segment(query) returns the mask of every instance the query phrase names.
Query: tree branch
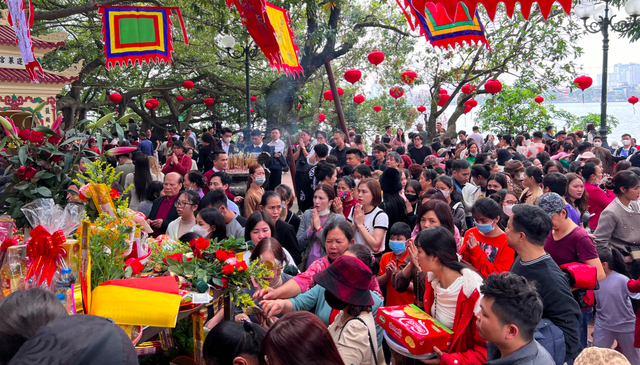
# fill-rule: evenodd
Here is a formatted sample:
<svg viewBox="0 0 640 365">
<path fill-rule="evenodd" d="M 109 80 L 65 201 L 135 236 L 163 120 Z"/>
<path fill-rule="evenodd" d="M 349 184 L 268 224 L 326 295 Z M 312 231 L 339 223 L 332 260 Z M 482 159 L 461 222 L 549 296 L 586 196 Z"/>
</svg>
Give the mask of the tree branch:
<svg viewBox="0 0 640 365">
<path fill-rule="evenodd" d="M 354 30 L 357 29 L 369 27 L 380 28 L 391 30 L 406 37 L 420 38 L 420 36 L 415 36 L 409 33 L 404 32 L 396 27 L 378 23 L 378 22 L 371 21 L 369 22 L 365 22 L 359 23 L 354 26 Z"/>
</svg>

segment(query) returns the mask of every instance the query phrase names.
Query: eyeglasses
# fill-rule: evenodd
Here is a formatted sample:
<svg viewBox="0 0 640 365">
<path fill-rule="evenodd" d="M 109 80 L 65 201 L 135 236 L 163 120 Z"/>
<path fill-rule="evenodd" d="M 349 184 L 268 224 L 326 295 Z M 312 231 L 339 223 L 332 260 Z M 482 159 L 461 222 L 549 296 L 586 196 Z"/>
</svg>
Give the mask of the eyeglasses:
<svg viewBox="0 0 640 365">
<path fill-rule="evenodd" d="M 185 206 L 194 205 L 196 205 L 195 204 L 178 201 L 175 201 L 174 205 L 176 208 L 180 208 Z"/>
</svg>

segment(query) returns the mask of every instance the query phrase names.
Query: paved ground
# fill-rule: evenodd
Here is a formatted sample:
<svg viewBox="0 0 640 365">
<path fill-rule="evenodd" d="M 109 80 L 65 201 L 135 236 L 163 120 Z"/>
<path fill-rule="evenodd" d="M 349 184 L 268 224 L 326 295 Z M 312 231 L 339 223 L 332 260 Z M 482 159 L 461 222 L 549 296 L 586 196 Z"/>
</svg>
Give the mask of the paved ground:
<svg viewBox="0 0 640 365">
<path fill-rule="evenodd" d="M 282 175 L 281 183 L 290 186 L 291 188 L 294 192 L 294 197 L 295 195 L 295 191 L 293 183 L 293 179 L 290 171 L 288 171 Z M 297 200 L 294 200 L 293 206 L 292 206 L 291 210 L 292 212 L 296 212 L 298 211 L 298 207 Z"/>
</svg>

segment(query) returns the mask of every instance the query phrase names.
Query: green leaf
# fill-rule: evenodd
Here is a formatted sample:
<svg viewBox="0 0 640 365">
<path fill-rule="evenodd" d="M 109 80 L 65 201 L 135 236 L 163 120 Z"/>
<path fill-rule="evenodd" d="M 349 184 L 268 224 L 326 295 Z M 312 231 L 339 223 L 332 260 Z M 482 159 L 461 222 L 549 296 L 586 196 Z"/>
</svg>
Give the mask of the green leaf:
<svg viewBox="0 0 640 365">
<path fill-rule="evenodd" d="M 38 126 L 32 129 L 35 131 L 40 131 L 47 135 L 57 136 L 61 136 L 60 135 L 54 132 L 54 131 L 47 127 L 43 126 Z"/>
<path fill-rule="evenodd" d="M 7 142 L 8 138 L 9 137 L 5 136 L 0 143 L 0 150 L 4 149 Z"/>
<path fill-rule="evenodd" d="M 38 187 L 37 190 L 39 194 L 45 197 L 51 197 L 51 192 L 47 187 L 41 186 L 42 187 Z"/>
<path fill-rule="evenodd" d="M 34 108 L 32 113 L 35 117 L 40 111 L 42 111 L 46 105 L 46 103 L 45 102 L 41 102 L 36 108 Z M 36 129 L 34 128 L 34 130 L 38 130 Z"/>
<path fill-rule="evenodd" d="M 19 160 L 21 165 L 25 166 L 28 156 L 28 146 L 26 145 L 22 145 L 19 150 L 18 153 Z"/>
<path fill-rule="evenodd" d="M 122 128 L 119 124 L 117 124 L 115 125 L 118 137 L 118 140 L 120 143 L 124 141 L 124 132 Z"/>
<path fill-rule="evenodd" d="M 64 146 L 72 143 L 72 142 L 80 140 L 80 141 L 84 141 L 85 139 L 84 137 L 76 136 L 77 137 L 72 137 L 64 141 L 61 145 L 62 146 Z"/>
<path fill-rule="evenodd" d="M 14 186 L 14 189 L 19 190 L 25 190 L 29 187 L 29 183 L 25 181 L 22 181 Z"/>
<path fill-rule="evenodd" d="M 100 103 L 103 103 L 105 101 L 106 95 L 106 89 L 104 89 L 101 94 L 99 99 Z"/>
<path fill-rule="evenodd" d="M 222 282 L 221 278 L 211 276 L 211 282 L 213 285 L 217 285 L 217 286 L 221 287 L 223 286 L 223 282 Z"/>
<path fill-rule="evenodd" d="M 134 113 L 128 113 L 126 114 L 117 120 L 118 123 L 120 123 L 124 121 L 126 121 L 130 118 L 136 116 L 136 114 Z"/>
<path fill-rule="evenodd" d="M 175 273 L 179 275 L 183 275 L 184 273 L 182 269 L 178 266 L 170 265 L 169 267 L 168 265 L 168 270 L 171 272 Z"/>
<path fill-rule="evenodd" d="M 96 122 L 96 127 L 98 128 L 102 126 L 107 122 L 113 118 L 116 114 L 115 112 L 113 113 L 111 113 L 107 114 L 101 118 Z"/>
</svg>

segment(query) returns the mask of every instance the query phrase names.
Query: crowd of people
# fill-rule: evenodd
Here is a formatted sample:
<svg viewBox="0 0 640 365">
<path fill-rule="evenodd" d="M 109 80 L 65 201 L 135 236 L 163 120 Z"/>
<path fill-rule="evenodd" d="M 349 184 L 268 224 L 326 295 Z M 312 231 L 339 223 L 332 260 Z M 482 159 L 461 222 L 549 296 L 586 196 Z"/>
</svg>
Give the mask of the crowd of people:
<svg viewBox="0 0 640 365">
<path fill-rule="evenodd" d="M 352 126 L 348 133 L 301 130 L 299 141 L 292 147 L 293 187 L 280 180 L 288 168 L 287 149 L 276 127 L 267 132 L 251 131 L 251 141 L 232 141 L 233 130 L 217 126 L 197 136 L 188 128 L 181 137 L 171 130 L 163 143 L 148 132 L 140 134 L 137 153 L 116 156 L 122 189 L 131 185 L 129 207 L 146 214 L 155 236 L 166 233 L 174 239 L 242 237 L 256 246 L 243 259 L 266 262 L 273 272 L 268 288 L 246 288 L 261 310 L 250 317 L 238 308 L 234 321 L 223 321 L 222 312 L 212 313 L 205 326 L 211 329 L 203 348 L 207 364 L 417 364 L 584 364 L 596 355 L 616 357 L 613 346 L 633 365 L 640 365 L 640 324 L 634 311 L 640 290 L 640 155 L 630 134 L 623 134 L 620 148 L 605 148 L 591 124 L 583 131 L 553 133 L 553 128 L 512 136 L 461 132 L 454 138 L 439 136 L 429 140 L 421 125 L 410 133 L 388 126 L 366 151 L 362 137 Z M 414 360 L 390 349 L 375 318 L 379 307 L 414 304 L 455 333 L 449 349 L 434 348 L 431 360 Z M 234 152 L 269 153 L 263 163 L 250 166 L 244 198 L 231 194 L 227 160 Z M 99 152 L 121 143 L 113 141 Z"/>
</svg>

